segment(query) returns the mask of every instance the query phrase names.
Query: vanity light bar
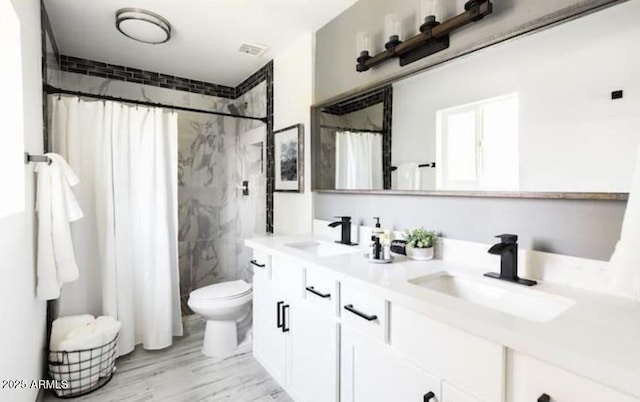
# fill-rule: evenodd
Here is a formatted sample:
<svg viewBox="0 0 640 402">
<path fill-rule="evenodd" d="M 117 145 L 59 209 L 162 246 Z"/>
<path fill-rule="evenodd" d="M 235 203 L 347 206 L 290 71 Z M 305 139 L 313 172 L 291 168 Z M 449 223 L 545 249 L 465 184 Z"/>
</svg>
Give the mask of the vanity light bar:
<svg viewBox="0 0 640 402">
<path fill-rule="evenodd" d="M 374 56 L 370 56 L 367 50 L 362 51 L 357 59 L 356 71 L 364 72 L 393 58 L 398 56 L 400 66 L 404 66 L 418 60 L 445 49 L 449 47 L 449 34 L 454 31 L 470 23 L 478 21 L 493 12 L 491 0 L 471 0 L 466 3 L 464 12 L 442 23 L 437 22 L 433 16 L 427 18 L 425 22 L 420 28 L 420 33 L 403 42 L 394 38 L 385 45 L 386 50 Z"/>
</svg>

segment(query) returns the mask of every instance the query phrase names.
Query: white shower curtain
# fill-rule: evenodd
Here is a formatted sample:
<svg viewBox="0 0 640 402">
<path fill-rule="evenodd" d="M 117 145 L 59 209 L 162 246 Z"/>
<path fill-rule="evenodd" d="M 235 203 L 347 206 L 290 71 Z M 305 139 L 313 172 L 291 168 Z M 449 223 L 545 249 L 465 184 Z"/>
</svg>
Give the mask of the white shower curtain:
<svg viewBox="0 0 640 402">
<path fill-rule="evenodd" d="M 80 174 L 81 182 L 78 197 L 84 211 L 89 211 L 87 219 L 78 225 L 73 237 L 77 247 L 84 249 L 78 256 L 81 280 L 77 286 L 62 294 L 61 312 L 80 313 L 66 306 L 74 305 L 96 310 L 102 294 L 101 313 L 117 318 L 122 324 L 118 346 L 120 355 L 131 352 L 135 345 L 141 343 L 145 349 L 161 349 L 171 345 L 173 336 L 182 335 L 177 244 L 177 115 L 158 108 L 143 108 L 114 102 L 86 101 L 68 97 L 51 97 L 52 111 L 51 133 L 55 151 L 65 156 L 74 170 Z M 97 281 L 102 283 L 98 290 Z"/>
<path fill-rule="evenodd" d="M 383 189 L 382 143 L 382 135 L 373 133 L 369 133 L 342 131 L 336 133 L 336 189 Z"/>
</svg>

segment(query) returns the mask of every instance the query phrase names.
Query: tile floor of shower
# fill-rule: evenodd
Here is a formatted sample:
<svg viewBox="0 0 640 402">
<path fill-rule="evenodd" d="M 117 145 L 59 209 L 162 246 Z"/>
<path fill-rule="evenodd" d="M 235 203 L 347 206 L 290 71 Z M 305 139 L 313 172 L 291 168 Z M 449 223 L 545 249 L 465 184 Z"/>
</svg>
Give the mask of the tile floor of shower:
<svg viewBox="0 0 640 402">
<path fill-rule="evenodd" d="M 250 323 L 241 323 L 239 327 L 240 347 L 232 354 L 222 358 L 213 358 L 205 356 L 200 351 L 204 333 L 204 320 L 197 316 L 185 317 L 185 336 L 176 338 L 172 347 L 159 351 L 147 351 L 138 346 L 135 351 L 118 359 L 116 363 L 117 369 L 111 381 L 102 388 L 82 397 L 71 399 L 80 402 L 131 402 L 154 401 L 183 402 L 209 401 L 258 402 L 294 402 L 253 357 L 252 350 Z M 52 393 L 45 397 L 45 402 L 60 401 Z"/>
</svg>

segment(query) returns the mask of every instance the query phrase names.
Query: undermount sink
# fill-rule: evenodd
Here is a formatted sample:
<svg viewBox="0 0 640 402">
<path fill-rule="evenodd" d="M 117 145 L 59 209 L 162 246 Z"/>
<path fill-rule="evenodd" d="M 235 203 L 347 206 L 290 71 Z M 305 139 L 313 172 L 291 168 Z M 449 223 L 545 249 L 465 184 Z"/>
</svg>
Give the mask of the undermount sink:
<svg viewBox="0 0 640 402">
<path fill-rule="evenodd" d="M 521 285 L 506 283 L 490 278 L 468 276 L 447 272 L 442 272 L 409 280 L 410 283 L 495 310 L 533 321 L 546 322 L 555 318 L 575 304 L 574 300 L 525 287 Z"/>
<path fill-rule="evenodd" d="M 286 246 L 291 247 L 310 254 L 321 257 L 335 256 L 354 253 L 361 250 L 357 247 L 338 244 L 325 241 L 313 240 L 286 244 Z"/>
</svg>

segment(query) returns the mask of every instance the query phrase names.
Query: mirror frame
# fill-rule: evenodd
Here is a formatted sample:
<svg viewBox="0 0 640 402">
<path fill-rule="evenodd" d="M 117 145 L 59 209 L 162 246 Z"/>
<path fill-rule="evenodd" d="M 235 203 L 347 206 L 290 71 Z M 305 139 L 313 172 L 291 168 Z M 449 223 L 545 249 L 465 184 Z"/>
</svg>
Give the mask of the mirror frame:
<svg viewBox="0 0 640 402">
<path fill-rule="evenodd" d="M 627 201 L 630 193 L 606 192 L 579 192 L 483 191 L 468 191 L 430 190 L 424 191 L 402 190 L 345 190 L 325 189 L 317 188 L 320 181 L 320 151 L 321 115 L 323 109 L 340 102 L 345 102 L 369 92 L 374 92 L 403 79 L 413 76 L 440 65 L 507 41 L 511 41 L 546 30 L 570 21 L 629 0 L 586 0 L 575 6 L 549 15 L 541 19 L 516 27 L 511 31 L 504 32 L 501 36 L 486 40 L 454 53 L 448 58 L 411 70 L 400 71 L 385 78 L 367 85 L 356 88 L 312 105 L 310 109 L 311 115 L 311 192 L 326 193 L 352 194 L 397 195 L 460 197 L 509 198 L 542 199 L 585 200 L 604 200 Z"/>
</svg>

